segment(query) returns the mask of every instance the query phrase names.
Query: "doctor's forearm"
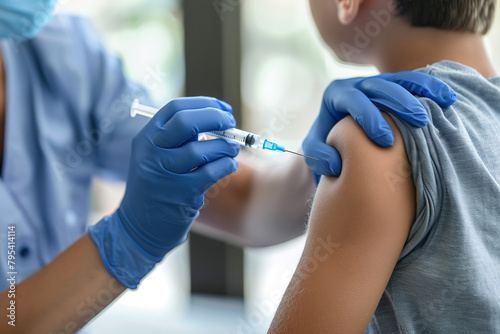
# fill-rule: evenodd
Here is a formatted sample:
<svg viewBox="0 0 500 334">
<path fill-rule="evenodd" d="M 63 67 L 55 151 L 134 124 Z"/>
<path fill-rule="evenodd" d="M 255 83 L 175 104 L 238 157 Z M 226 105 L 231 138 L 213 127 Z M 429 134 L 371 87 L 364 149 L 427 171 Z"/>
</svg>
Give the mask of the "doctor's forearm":
<svg viewBox="0 0 500 334">
<path fill-rule="evenodd" d="M 6 320 L 0 323 L 0 332 L 5 334 L 12 333 L 75 333 L 98 314 L 126 289 L 124 285 L 111 276 L 104 266 L 96 246 L 88 234 L 86 234 L 45 267 L 18 285 L 16 291 L 16 327 L 8 325 Z M 4 311 L 8 306 L 7 290 L 0 294 L 0 306 Z"/>
<path fill-rule="evenodd" d="M 195 223 L 194 230 L 212 237 L 242 246 L 257 247 L 269 246 L 290 240 L 303 234 L 308 211 L 310 206 L 309 201 L 315 190 L 312 174 L 301 158 L 293 158 L 284 163 L 271 166 L 265 171 L 260 171 L 241 161 L 240 167 L 237 173 L 221 181 L 207 192 L 203 209 L 199 218 Z"/>
<path fill-rule="evenodd" d="M 236 173 L 220 181 L 208 190 L 204 197 L 204 205 L 201 211 L 198 219 L 194 222 L 192 230 L 211 237 L 238 245 L 246 245 L 250 242 L 244 232 L 243 225 L 245 213 L 251 196 L 255 171 L 251 166 L 239 160 L 239 168 Z"/>
</svg>

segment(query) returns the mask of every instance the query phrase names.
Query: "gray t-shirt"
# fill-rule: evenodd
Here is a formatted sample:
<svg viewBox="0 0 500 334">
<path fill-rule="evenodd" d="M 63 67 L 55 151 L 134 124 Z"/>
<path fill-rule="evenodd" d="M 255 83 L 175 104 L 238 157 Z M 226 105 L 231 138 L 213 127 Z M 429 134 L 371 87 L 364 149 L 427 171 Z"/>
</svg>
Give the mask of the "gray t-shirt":
<svg viewBox="0 0 500 334">
<path fill-rule="evenodd" d="M 500 78 L 486 79 L 473 69 L 451 61 L 443 61 L 420 70 L 443 80 L 457 92 L 458 100 L 452 107 L 443 108 L 428 99 L 418 98 L 429 112 L 430 124 L 419 130 L 392 115 L 402 133 L 408 158 L 411 164 L 417 197 L 416 219 L 400 258 L 366 333 L 500 333 Z"/>
</svg>

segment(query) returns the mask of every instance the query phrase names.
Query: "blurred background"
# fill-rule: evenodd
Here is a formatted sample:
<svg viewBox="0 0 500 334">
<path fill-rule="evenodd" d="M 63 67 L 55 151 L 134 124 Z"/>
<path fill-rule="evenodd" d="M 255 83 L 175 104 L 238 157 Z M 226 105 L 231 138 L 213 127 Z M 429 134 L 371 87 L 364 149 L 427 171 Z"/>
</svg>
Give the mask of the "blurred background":
<svg viewBox="0 0 500 334">
<path fill-rule="evenodd" d="M 356 67 L 340 63 L 332 57 L 322 43 L 313 23 L 307 0 L 155 0 L 87 1 L 62 0 L 57 11 L 87 16 L 92 20 L 107 45 L 122 58 L 127 75 L 148 88 L 158 107 L 177 97 L 208 92 L 233 104 L 240 128 L 268 136 L 294 149 L 298 149 L 319 109 L 322 94 L 328 83 L 335 79 L 376 74 L 376 69 L 369 67 Z M 261 249 L 241 249 L 205 240 L 200 237 L 192 237 L 189 244 L 183 245 L 170 254 L 143 282 L 139 291 L 128 292 L 89 326 L 96 333 L 118 332 L 123 333 L 265 333 L 300 256 L 304 243 L 303 237 L 280 245 Z M 110 184 L 96 180 L 94 187 L 94 208 L 91 223 L 115 209 L 124 191 L 123 184 Z M 488 38 L 491 54 L 500 71 L 500 24 L 498 20 Z M 287 158 L 269 153 L 257 157 L 254 151 L 244 152 L 261 165 Z M 204 72 L 205 67 L 213 68 L 212 72 Z M 207 273 L 207 267 L 216 269 Z"/>
</svg>

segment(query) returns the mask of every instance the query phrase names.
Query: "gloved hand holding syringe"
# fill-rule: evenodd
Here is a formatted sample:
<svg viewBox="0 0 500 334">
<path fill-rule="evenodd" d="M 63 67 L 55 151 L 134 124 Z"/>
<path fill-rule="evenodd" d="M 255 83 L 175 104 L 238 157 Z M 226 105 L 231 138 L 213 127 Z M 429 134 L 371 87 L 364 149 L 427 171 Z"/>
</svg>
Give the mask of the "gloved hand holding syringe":
<svg viewBox="0 0 500 334">
<path fill-rule="evenodd" d="M 250 147 L 250 148 L 292 153 L 303 157 L 319 161 L 321 160 L 311 157 L 292 151 L 288 150 L 283 146 L 262 138 L 258 135 L 238 129 L 234 128 L 229 130 L 207 132 L 204 134 L 211 136 L 238 143 L 242 146 Z M 136 98 L 132 103 L 130 112 L 132 117 L 138 115 L 142 115 L 151 118 L 157 113 L 159 109 L 143 105 L 142 106 Z"/>
</svg>

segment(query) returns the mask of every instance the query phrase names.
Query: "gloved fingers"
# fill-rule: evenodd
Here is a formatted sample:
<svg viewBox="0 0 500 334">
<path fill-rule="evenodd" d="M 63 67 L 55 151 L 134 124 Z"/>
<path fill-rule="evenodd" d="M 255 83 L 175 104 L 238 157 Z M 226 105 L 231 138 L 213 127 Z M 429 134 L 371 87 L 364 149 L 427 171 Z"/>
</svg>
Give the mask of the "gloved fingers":
<svg viewBox="0 0 500 334">
<path fill-rule="evenodd" d="M 233 110 L 231 106 L 225 102 L 212 97 L 206 97 L 200 96 L 198 97 L 188 97 L 178 98 L 171 101 L 159 110 L 146 127 L 148 127 L 152 130 L 154 128 L 160 128 L 166 124 L 177 112 L 184 110 L 190 110 L 208 108 L 214 108 L 222 110 L 232 114 Z"/>
<path fill-rule="evenodd" d="M 439 79 L 428 74 L 419 72 L 400 72 L 396 73 L 390 73 L 379 75 L 380 78 L 396 83 L 400 85 L 411 93 L 422 97 L 426 97 L 432 100 L 441 106 L 446 107 L 450 106 L 456 102 L 457 98 L 456 94 L 451 87 Z"/>
<path fill-rule="evenodd" d="M 237 156 L 240 150 L 240 145 L 220 139 L 213 139 L 215 140 L 199 141 L 190 142 L 179 148 L 165 150 L 161 159 L 161 162 L 164 169 L 177 174 L 184 174 L 189 172 L 196 168 L 224 157 L 233 157 Z"/>
<path fill-rule="evenodd" d="M 333 101 L 333 92 L 326 93 L 320 113 L 315 121 L 303 143 L 302 147 L 305 155 L 311 156 L 320 160 L 306 159 L 305 161 L 315 174 L 324 175 L 339 175 L 341 170 L 341 161 L 340 156 L 336 150 L 330 146 L 326 144 L 326 140 L 331 130 L 339 120 L 349 114 L 345 111 L 338 111 L 335 107 L 335 101 Z M 325 97 L 332 94 L 331 98 Z"/>
<path fill-rule="evenodd" d="M 363 129 L 370 139 L 379 145 L 385 147 L 393 146 L 394 141 L 394 136 L 392 130 L 377 107 L 373 103 L 361 90 L 352 90 L 348 96 L 344 97 L 338 105 L 337 109 L 344 113 L 349 113 L 354 119 Z M 380 96 L 382 92 L 372 92 L 377 94 L 373 96 Z M 382 94 L 386 94 L 383 91 Z"/>
<path fill-rule="evenodd" d="M 322 102 L 321 110 L 319 118 L 322 118 L 322 122 L 325 122 L 332 125 L 329 130 L 339 121 L 343 118 L 348 114 L 343 110 L 338 110 L 338 104 L 340 100 L 348 94 L 355 90 L 354 87 L 355 83 L 359 81 L 359 77 L 354 79 L 350 79 L 338 80 L 334 81 L 328 86 L 323 95 Z M 331 119 L 331 120 L 327 118 L 328 115 Z M 322 111 L 328 111 L 325 113 Z"/>
<path fill-rule="evenodd" d="M 313 172 L 313 178 L 316 186 L 318 186 L 319 183 L 321 178 L 321 175 L 317 174 Z"/>
<path fill-rule="evenodd" d="M 383 107 L 384 111 L 389 111 L 394 113 L 409 123 L 417 127 L 422 127 L 428 124 L 429 120 L 427 111 L 419 101 L 409 92 L 398 84 L 379 78 L 374 77 L 363 80 L 358 84 L 358 88 L 373 102 Z"/>
<path fill-rule="evenodd" d="M 238 163 L 236 160 L 229 157 L 224 157 L 204 165 L 189 173 L 196 186 L 196 189 L 199 189 L 202 195 L 211 187 L 219 181 L 224 178 L 236 172 L 238 168 Z"/>
<path fill-rule="evenodd" d="M 309 149 L 309 143 L 313 144 L 314 142 L 319 141 L 325 143 L 329 133 L 336 123 L 330 115 L 330 111 L 328 111 L 322 108 L 318 116 L 312 126 L 306 138 L 303 143 L 303 149 Z"/>
<path fill-rule="evenodd" d="M 176 113 L 153 137 L 153 141 L 156 146 L 164 148 L 174 148 L 183 145 L 184 143 L 200 133 L 211 131 L 225 130 L 231 128 L 235 128 L 236 122 L 231 113 L 210 107 L 208 108 L 185 110 Z"/>
<path fill-rule="evenodd" d="M 304 154 L 320 160 L 320 161 L 312 159 L 304 158 L 306 163 L 315 174 L 321 175 L 336 176 L 340 175 L 342 167 L 342 162 L 341 157 L 337 150 L 323 141 L 308 135 L 303 144 L 303 148 Z"/>
</svg>

